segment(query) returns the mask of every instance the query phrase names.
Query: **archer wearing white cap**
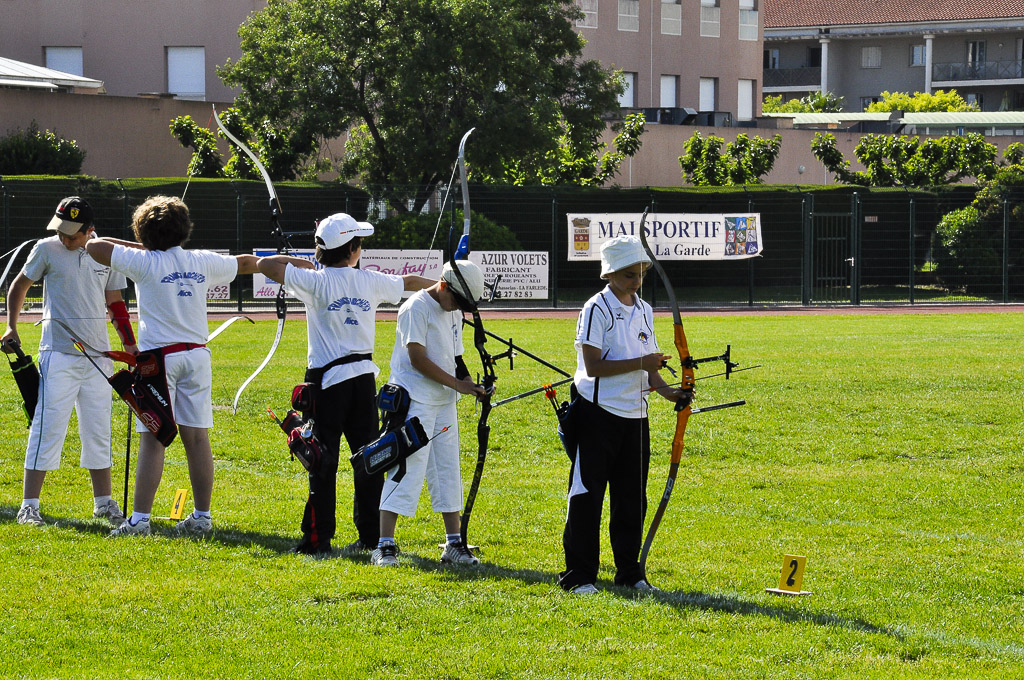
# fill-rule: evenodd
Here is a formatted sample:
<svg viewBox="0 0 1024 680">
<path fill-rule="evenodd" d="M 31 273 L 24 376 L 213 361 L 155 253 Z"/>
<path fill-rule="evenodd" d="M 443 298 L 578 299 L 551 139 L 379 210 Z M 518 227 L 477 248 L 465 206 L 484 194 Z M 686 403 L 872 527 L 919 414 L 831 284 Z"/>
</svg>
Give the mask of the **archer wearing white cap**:
<svg viewBox="0 0 1024 680">
<path fill-rule="evenodd" d="M 562 588 L 582 595 L 597 592 L 602 508 L 606 487 L 610 495 L 609 532 L 616 570 L 614 584 L 648 592 L 653 589 L 638 561 L 647 506 L 646 487 L 650 455 L 647 407 L 647 396 L 652 389 L 674 402 L 680 391 L 668 387 L 658 372 L 666 363 L 668 356 L 660 352 L 654 333 L 652 308 L 637 295 L 651 261 L 637 236 L 622 236 L 607 241 L 601 248 L 601 277 L 608 285 L 585 303 L 578 319 L 575 341 L 578 362 L 573 385 L 572 425 L 579 444 L 572 455 L 567 518 L 563 536 L 566 568 L 558 577 Z"/>
<path fill-rule="evenodd" d="M 404 476 L 389 470 L 380 501 L 380 539 L 370 561 L 379 566 L 396 566 L 398 551 L 395 532 L 399 515 L 415 516 L 423 485 L 426 479 L 433 511 L 442 514 L 446 535 L 440 562 L 473 565 L 480 563 L 460 538 L 460 513 L 463 501 L 456 402 L 458 394 L 470 394 L 480 398 L 487 396 L 484 389 L 474 383 L 463 360 L 462 321 L 460 310 L 469 310 L 484 293 L 484 281 L 481 269 L 469 260 L 458 260 L 457 265 L 460 278 L 449 262 L 444 265 L 441 279 L 432 286 L 411 296 L 399 309 L 395 345 L 392 353 L 390 382 L 405 388 L 410 398 L 408 418 L 417 417 L 430 440 L 428 444 L 408 457 Z"/>
<path fill-rule="evenodd" d="M 435 282 L 416 275 L 399 276 L 355 268 L 362 253 L 362 239 L 375 233 L 372 223 L 358 221 L 342 212 L 320 220 L 315 233 L 315 258 L 322 268 L 314 270 L 309 260 L 283 255 L 261 258 L 258 265 L 261 272 L 280 284 L 306 305 L 308 348 L 305 382 L 320 386 L 311 409 L 302 415 L 307 419 L 312 417 L 325 452 L 320 466 L 309 473 L 309 493 L 301 524 L 302 538 L 295 551 L 306 554 L 330 553 L 336 529 L 336 479 L 340 456 L 340 441 L 343 434 L 352 453 L 378 437 L 378 417 L 376 405 L 376 377 L 380 370 L 371 359 L 375 341 L 375 312 L 380 303 L 399 303 L 404 291 L 417 291 Z M 354 487 L 353 519 L 359 536 L 346 550 L 371 550 L 378 543 L 379 517 L 378 508 L 384 476 L 368 476 L 363 465 L 353 463 Z"/>
</svg>

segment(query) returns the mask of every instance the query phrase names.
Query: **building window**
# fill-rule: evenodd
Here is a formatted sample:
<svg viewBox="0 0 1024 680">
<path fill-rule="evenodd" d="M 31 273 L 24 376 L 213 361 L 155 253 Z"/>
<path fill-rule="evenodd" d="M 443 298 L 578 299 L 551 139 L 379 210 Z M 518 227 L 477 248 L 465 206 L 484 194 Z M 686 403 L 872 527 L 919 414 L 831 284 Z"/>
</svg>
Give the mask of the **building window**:
<svg viewBox="0 0 1024 680">
<path fill-rule="evenodd" d="M 84 76 L 82 47 L 44 47 L 45 61 L 45 66 L 50 69 L 79 76 Z"/>
<path fill-rule="evenodd" d="M 822 47 L 819 45 L 815 46 L 807 47 L 807 67 L 817 68 L 821 67 L 822 61 Z"/>
<path fill-rule="evenodd" d="M 982 93 L 964 93 L 964 98 L 967 103 L 970 104 L 976 105 L 978 108 L 983 110 L 983 97 Z"/>
<path fill-rule="evenodd" d="M 765 49 L 763 55 L 763 69 L 779 69 L 779 49 Z"/>
<path fill-rule="evenodd" d="M 636 72 L 622 72 L 625 89 L 618 99 L 620 107 L 627 108 L 636 108 L 636 99 L 635 95 L 637 78 Z"/>
<path fill-rule="evenodd" d="M 739 27 L 738 38 L 742 41 L 757 41 L 759 36 L 758 23 L 758 12 L 756 6 L 756 0 L 739 0 Z"/>
<path fill-rule="evenodd" d="M 702 112 L 708 112 L 716 110 L 717 98 L 717 78 L 700 78 L 699 85 L 699 97 L 698 110 Z"/>
<path fill-rule="evenodd" d="M 705 37 L 720 37 L 720 8 L 718 0 L 701 0 L 700 29 L 700 36 Z"/>
<path fill-rule="evenodd" d="M 880 97 L 876 96 L 870 97 L 861 97 L 861 110 L 866 112 L 871 104 L 876 103 L 880 101 Z"/>
<path fill-rule="evenodd" d="M 183 99 L 190 99 L 205 100 L 205 47 L 166 47 L 167 61 L 167 91 Z"/>
<path fill-rule="evenodd" d="M 622 31 L 639 32 L 639 0 L 618 0 L 618 30 Z"/>
<path fill-rule="evenodd" d="M 752 120 L 754 117 L 754 101 L 755 81 L 747 79 L 738 79 L 738 95 L 736 116 L 737 120 Z"/>
<path fill-rule="evenodd" d="M 861 53 L 862 68 L 881 68 L 881 48 L 877 46 L 871 47 L 864 47 L 861 49 Z"/>
<path fill-rule="evenodd" d="M 925 44 L 917 44 L 915 45 L 911 45 L 910 52 L 910 66 L 914 67 L 917 66 L 925 66 Z"/>
<path fill-rule="evenodd" d="M 660 107 L 665 108 L 676 108 L 678 104 L 677 93 L 678 75 L 662 75 L 660 83 Z"/>
<path fill-rule="evenodd" d="M 986 61 L 986 41 L 967 41 L 966 45 L 967 49 L 966 59 L 968 64 L 979 65 Z"/>
<path fill-rule="evenodd" d="M 578 0 L 579 6 L 584 15 L 583 17 L 577 20 L 576 27 L 593 28 L 598 28 L 598 8 L 599 0 Z"/>
<path fill-rule="evenodd" d="M 665 35 L 681 35 L 681 14 L 682 16 L 680 0 L 662 0 L 661 9 L 661 33 Z"/>
</svg>

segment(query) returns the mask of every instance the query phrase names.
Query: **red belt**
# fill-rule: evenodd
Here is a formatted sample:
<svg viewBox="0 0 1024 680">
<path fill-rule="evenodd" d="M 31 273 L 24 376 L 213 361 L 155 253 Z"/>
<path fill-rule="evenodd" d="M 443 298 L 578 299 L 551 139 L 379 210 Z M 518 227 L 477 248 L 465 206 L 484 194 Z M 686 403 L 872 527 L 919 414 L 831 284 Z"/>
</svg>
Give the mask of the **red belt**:
<svg viewBox="0 0 1024 680">
<path fill-rule="evenodd" d="M 205 344 L 185 343 L 177 343 L 159 348 L 153 351 L 158 351 L 164 356 L 174 353 L 205 347 Z"/>
</svg>

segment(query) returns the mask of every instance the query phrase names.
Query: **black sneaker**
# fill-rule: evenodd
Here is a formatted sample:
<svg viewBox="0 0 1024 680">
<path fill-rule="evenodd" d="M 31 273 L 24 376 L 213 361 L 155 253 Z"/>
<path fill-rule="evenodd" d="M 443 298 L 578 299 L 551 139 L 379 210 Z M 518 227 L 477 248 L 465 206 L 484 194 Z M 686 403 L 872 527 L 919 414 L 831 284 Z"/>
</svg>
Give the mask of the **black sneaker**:
<svg viewBox="0 0 1024 680">
<path fill-rule="evenodd" d="M 358 539 L 342 548 L 342 552 L 350 554 L 355 553 L 363 553 L 372 551 L 374 547 L 365 543 L 361 540 Z"/>
<path fill-rule="evenodd" d="M 315 545 L 306 541 L 302 541 L 291 550 L 296 554 L 313 555 L 323 555 L 331 553 L 332 549 L 330 543 Z"/>
</svg>

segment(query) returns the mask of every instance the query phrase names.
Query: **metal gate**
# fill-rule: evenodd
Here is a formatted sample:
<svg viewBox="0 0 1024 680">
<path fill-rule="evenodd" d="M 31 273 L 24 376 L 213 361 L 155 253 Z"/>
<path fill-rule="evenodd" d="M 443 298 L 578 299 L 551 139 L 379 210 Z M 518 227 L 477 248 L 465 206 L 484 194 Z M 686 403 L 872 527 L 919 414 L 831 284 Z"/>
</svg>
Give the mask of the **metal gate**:
<svg viewBox="0 0 1024 680">
<path fill-rule="evenodd" d="M 859 288 L 860 232 L 858 216 L 860 205 L 859 196 L 855 193 L 851 198 L 849 211 L 816 211 L 814 207 L 814 195 L 807 195 L 804 204 L 804 220 L 805 248 L 803 304 L 860 304 Z"/>
</svg>

